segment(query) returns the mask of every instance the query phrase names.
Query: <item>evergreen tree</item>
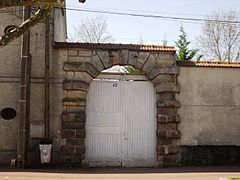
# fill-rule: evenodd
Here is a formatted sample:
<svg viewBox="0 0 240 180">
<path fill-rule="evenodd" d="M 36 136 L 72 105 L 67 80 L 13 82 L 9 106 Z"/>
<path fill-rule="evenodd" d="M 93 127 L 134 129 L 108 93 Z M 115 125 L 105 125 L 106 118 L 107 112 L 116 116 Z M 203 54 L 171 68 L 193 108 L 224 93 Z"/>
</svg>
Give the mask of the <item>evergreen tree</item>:
<svg viewBox="0 0 240 180">
<path fill-rule="evenodd" d="M 175 43 L 176 45 L 178 50 L 177 51 L 177 55 L 176 59 L 179 61 L 184 60 L 189 60 L 193 59 L 196 55 L 198 51 L 197 49 L 189 49 L 188 47 L 191 42 L 187 41 L 187 36 L 185 31 L 184 30 L 183 26 L 180 27 L 180 31 L 179 40 L 176 42 Z M 198 59 L 199 59 L 203 56 L 199 56 Z"/>
<path fill-rule="evenodd" d="M 127 65 L 129 66 L 124 66 L 124 67 L 127 72 L 127 73 L 134 74 L 143 74 L 143 72 L 141 70 L 137 69 L 132 66 L 131 66 Z"/>
</svg>

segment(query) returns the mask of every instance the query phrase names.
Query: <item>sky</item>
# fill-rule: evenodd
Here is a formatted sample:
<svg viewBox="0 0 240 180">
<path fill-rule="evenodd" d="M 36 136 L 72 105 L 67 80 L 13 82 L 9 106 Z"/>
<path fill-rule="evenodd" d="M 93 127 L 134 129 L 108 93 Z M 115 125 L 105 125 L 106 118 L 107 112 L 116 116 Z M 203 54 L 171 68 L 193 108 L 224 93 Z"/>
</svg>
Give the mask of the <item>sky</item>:
<svg viewBox="0 0 240 180">
<path fill-rule="evenodd" d="M 104 14 L 84 12 L 73 10 L 67 10 L 67 19 L 68 35 L 74 35 L 74 30 L 73 26 L 80 24 L 81 18 L 101 16 L 103 15 L 107 18 L 108 28 L 114 39 L 114 43 L 133 43 L 131 44 L 139 43 L 141 38 L 144 44 L 154 44 L 159 45 L 163 44 L 164 37 L 168 41 L 167 45 L 175 45 L 174 42 L 178 40 L 180 26 L 183 25 L 184 28 L 187 34 L 188 40 L 192 41 L 192 45 L 196 44 L 196 38 L 201 34 L 203 22 L 195 21 L 170 20 L 159 18 L 149 18 L 126 16 Z M 226 10 L 240 10 L 240 0 L 146 0 L 123 0 L 119 1 L 115 0 L 88 0 L 83 4 L 78 2 L 78 0 L 67 0 L 67 9 L 94 10 L 128 13 L 146 15 L 153 15 L 183 18 L 204 18 L 213 11 L 221 9 Z"/>
</svg>

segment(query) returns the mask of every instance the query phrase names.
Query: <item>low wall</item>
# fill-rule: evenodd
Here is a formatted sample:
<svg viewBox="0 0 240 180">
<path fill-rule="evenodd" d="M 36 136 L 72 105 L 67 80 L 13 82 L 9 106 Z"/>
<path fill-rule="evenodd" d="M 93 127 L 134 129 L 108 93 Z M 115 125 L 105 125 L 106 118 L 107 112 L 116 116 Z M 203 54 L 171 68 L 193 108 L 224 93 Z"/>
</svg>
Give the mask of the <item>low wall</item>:
<svg viewBox="0 0 240 180">
<path fill-rule="evenodd" d="M 223 163 L 225 159 L 225 164 L 236 164 L 239 159 L 240 149 L 240 143 L 239 139 L 240 135 L 240 78 L 239 80 L 240 74 L 239 68 L 235 67 L 235 68 L 226 65 L 222 67 L 193 67 L 195 66 L 188 67 L 180 65 L 180 73 L 178 79 L 180 86 L 180 93 L 176 96 L 182 105 L 178 111 L 181 117 L 181 122 L 178 129 L 182 132 L 182 136 L 180 140 L 180 144 L 182 147 L 182 164 L 218 164 L 217 159 L 222 159 Z"/>
</svg>

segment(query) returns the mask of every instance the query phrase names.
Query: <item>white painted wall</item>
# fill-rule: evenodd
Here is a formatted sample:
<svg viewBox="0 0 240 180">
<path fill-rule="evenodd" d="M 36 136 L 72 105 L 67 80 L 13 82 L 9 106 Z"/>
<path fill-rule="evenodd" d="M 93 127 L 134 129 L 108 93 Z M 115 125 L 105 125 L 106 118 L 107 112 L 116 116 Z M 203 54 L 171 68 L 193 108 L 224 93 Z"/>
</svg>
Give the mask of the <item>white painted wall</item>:
<svg viewBox="0 0 240 180">
<path fill-rule="evenodd" d="M 178 78 L 178 81 L 180 85 L 180 93 L 177 97 L 181 104 L 181 108 L 179 109 L 179 113 L 181 116 L 181 122 L 179 126 L 182 136 L 180 143 L 182 145 L 240 145 L 239 136 L 240 138 L 240 72 L 240 68 L 221 68 L 187 67 L 180 67 L 180 74 Z"/>
</svg>

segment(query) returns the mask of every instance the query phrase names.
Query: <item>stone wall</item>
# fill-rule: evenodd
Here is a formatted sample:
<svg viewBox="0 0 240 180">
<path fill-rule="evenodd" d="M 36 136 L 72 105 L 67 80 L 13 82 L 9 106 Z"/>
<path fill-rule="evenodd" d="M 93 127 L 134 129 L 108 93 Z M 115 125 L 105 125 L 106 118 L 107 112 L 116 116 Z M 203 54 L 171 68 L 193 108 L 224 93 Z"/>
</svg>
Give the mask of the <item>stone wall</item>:
<svg viewBox="0 0 240 180">
<path fill-rule="evenodd" d="M 131 45 L 127 48 L 123 48 L 121 45 L 116 49 L 107 48 L 103 45 L 99 45 L 98 48 L 76 48 L 66 48 L 64 44 L 57 44 L 58 49 L 62 47 L 61 51 L 67 51 L 68 55 L 66 61 L 63 66 L 66 76 L 63 83 L 64 97 L 62 102 L 64 109 L 62 116 L 62 138 L 66 139 L 66 144 L 61 148 L 61 152 L 64 157 L 66 163 L 78 165 L 88 163 L 84 160 L 85 150 L 85 142 L 86 100 L 86 96 L 91 82 L 93 78 L 97 77 L 100 72 L 115 65 L 131 65 L 145 72 L 149 80 L 154 84 L 157 95 L 157 133 L 157 148 L 158 166 L 173 166 L 178 164 L 180 156 L 179 155 L 180 150 L 178 141 L 181 136 L 178 126 L 180 118 L 176 110 L 180 107 L 180 103 L 175 98 L 175 94 L 179 92 L 179 85 L 177 81 L 177 75 L 179 74 L 179 70 L 175 63 L 175 51 L 170 51 L 166 52 L 158 50 L 159 51 L 141 51 L 131 50 Z"/>
</svg>

